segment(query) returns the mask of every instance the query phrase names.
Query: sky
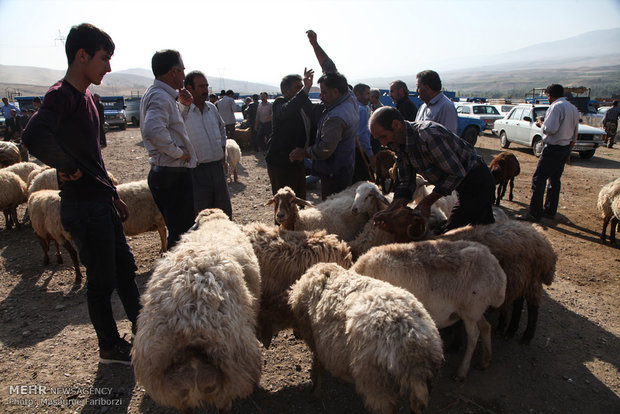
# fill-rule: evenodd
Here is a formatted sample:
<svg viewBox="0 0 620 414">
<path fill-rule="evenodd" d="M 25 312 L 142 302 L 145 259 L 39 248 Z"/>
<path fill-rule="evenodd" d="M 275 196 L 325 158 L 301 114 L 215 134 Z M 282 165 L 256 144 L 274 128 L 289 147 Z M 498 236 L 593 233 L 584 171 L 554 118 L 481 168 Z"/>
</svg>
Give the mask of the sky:
<svg viewBox="0 0 620 414">
<path fill-rule="evenodd" d="M 92 23 L 108 33 L 117 45 L 111 62 L 113 71 L 137 68 L 150 69 L 150 60 L 155 51 L 169 48 L 179 50 L 187 70 L 200 70 L 211 76 L 277 85 L 284 74 L 301 73 L 306 66 L 321 72 L 304 32 L 311 28 L 318 34 L 318 41 L 340 70 L 351 80 L 374 77 L 408 75 L 425 69 L 448 70 L 461 58 L 505 53 L 545 41 L 560 40 L 595 30 L 620 27 L 620 0 L 369 0 L 300 1 L 292 0 L 106 0 L 0 0 L 0 64 L 66 69 L 66 59 L 62 40 L 73 25 L 85 22 Z"/>
</svg>

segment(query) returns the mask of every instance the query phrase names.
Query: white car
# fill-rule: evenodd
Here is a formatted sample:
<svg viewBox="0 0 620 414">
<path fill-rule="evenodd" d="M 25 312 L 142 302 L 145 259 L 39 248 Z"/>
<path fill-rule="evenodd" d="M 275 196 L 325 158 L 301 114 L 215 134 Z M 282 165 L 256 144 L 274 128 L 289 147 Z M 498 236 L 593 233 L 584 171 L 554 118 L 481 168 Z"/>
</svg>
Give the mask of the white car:
<svg viewBox="0 0 620 414">
<path fill-rule="evenodd" d="M 535 123 L 536 119 L 544 120 L 549 105 L 541 105 L 521 104 L 514 107 L 511 111 L 505 118 L 496 121 L 492 132 L 500 137 L 500 144 L 502 148 L 508 148 L 511 142 L 531 147 L 534 155 L 540 157 L 544 146 L 542 140 L 543 136 L 541 128 L 537 127 Z M 585 159 L 592 158 L 597 148 L 604 144 L 603 139 L 606 131 L 580 123 L 578 129 L 578 138 L 572 150 L 579 153 L 580 158 Z"/>
<path fill-rule="evenodd" d="M 455 105 L 458 116 L 463 117 L 476 118 L 484 121 L 486 129 L 492 130 L 495 120 L 503 118 L 503 115 L 493 106 L 489 104 L 469 103 L 456 103 Z"/>
<path fill-rule="evenodd" d="M 499 111 L 499 113 L 503 116 L 507 115 L 516 105 L 514 104 L 494 104 L 496 105 L 492 105 Z"/>
</svg>

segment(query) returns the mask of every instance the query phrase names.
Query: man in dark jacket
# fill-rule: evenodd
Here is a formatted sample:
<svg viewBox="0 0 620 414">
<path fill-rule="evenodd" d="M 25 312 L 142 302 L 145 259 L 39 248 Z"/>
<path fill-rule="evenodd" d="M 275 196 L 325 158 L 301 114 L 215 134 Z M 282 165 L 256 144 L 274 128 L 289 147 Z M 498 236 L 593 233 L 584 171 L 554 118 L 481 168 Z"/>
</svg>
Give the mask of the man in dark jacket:
<svg viewBox="0 0 620 414">
<path fill-rule="evenodd" d="M 314 72 L 310 69 L 304 71 L 304 78 L 298 75 L 288 75 L 283 78 L 280 84 L 282 95 L 275 100 L 272 107 L 273 115 L 273 130 L 272 135 L 268 142 L 266 158 L 268 175 L 270 179 L 273 194 L 285 186 L 289 186 L 299 198 L 306 199 L 305 167 L 302 160 L 291 161 L 288 156 L 292 150 L 297 147 L 303 148 L 308 144 L 311 130 L 311 116 L 313 106 L 308 97 L 309 92 L 312 85 Z"/>
<path fill-rule="evenodd" d="M 409 97 L 409 91 L 405 81 L 397 80 L 390 84 L 389 94 L 399 112 L 401 113 L 404 119 L 411 122 L 415 121 L 417 113 L 417 107 Z"/>
</svg>

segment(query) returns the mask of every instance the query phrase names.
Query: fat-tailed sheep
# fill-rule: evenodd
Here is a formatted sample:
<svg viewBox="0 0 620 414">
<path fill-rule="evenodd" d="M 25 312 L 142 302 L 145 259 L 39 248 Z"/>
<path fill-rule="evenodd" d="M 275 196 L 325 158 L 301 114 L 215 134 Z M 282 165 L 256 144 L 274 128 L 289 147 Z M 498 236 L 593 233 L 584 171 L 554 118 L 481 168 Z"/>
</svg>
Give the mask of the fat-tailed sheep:
<svg viewBox="0 0 620 414">
<path fill-rule="evenodd" d="M 261 303 L 258 318 L 258 336 L 265 348 L 269 347 L 273 336 L 283 329 L 292 327 L 292 315 L 287 305 L 288 295 L 287 291 L 294 282 L 311 266 L 320 262 L 334 262 L 346 268 L 350 267 L 352 263 L 350 251 L 346 243 L 338 240 L 335 235 L 328 235 L 324 230 L 316 231 L 297 231 L 287 230 L 254 222 L 242 227 L 243 232 L 249 237 L 259 262 L 261 274 Z"/>
<path fill-rule="evenodd" d="M 506 276 L 499 263 L 486 246 L 474 242 L 437 240 L 414 243 L 392 244 L 373 248 L 359 258 L 351 268 L 355 272 L 385 281 L 408 290 L 423 304 L 439 328 L 448 327 L 460 319 L 464 323 L 467 333 L 467 345 L 463 359 L 455 375 L 456 380 L 463 380 L 468 372 L 471 359 L 480 335 L 482 340 L 482 358 L 480 366 L 486 369 L 491 359 L 491 343 L 490 326 L 483 315 L 489 307 L 499 307 L 504 301 L 506 286 Z"/>
<path fill-rule="evenodd" d="M 239 146 L 236 141 L 231 139 L 226 139 L 226 161 L 228 165 L 228 176 L 230 181 L 233 181 L 234 176 L 234 182 L 238 182 L 238 174 L 237 167 L 241 158 L 241 150 Z"/>
<path fill-rule="evenodd" d="M 501 152 L 490 163 L 489 168 L 495 180 L 497 186 L 497 193 L 495 203 L 498 207 L 500 205 L 500 201 L 505 194 L 508 183 L 510 184 L 509 200 L 512 201 L 513 197 L 514 179 L 520 172 L 520 166 L 518 160 L 515 155 L 509 152 Z"/>
<path fill-rule="evenodd" d="M 0 172 L 0 210 L 4 213 L 6 229 L 11 229 L 15 224 L 15 228 L 20 226 L 17 214 L 17 207 L 21 204 L 27 201 L 26 183 L 15 173 L 2 169 Z"/>
<path fill-rule="evenodd" d="M 443 360 L 441 339 L 433 321 L 425 309 L 415 296 L 405 290 L 377 280 L 348 271 L 335 264 L 318 264 L 309 269 L 292 287 L 289 302 L 297 320 L 297 331 L 313 352 L 313 383 L 315 396 L 320 390 L 323 367 L 334 376 L 354 383 L 356 390 L 372 413 L 395 414 L 399 398 L 407 398 L 411 413 L 420 413 L 427 406 L 431 383 L 438 372 Z"/>
<path fill-rule="evenodd" d="M 58 190 L 41 190 L 32 194 L 28 199 L 28 210 L 32 227 L 41 245 L 44 255 L 44 265 L 48 265 L 50 261 L 48 254 L 50 241 L 54 240 L 56 244 L 56 253 L 57 263 L 63 263 L 62 257 L 60 253 L 60 246 L 63 246 L 68 251 L 74 266 L 75 276 L 74 285 L 77 286 L 81 284 L 82 276 L 79 263 L 78 256 L 71 242 L 71 237 L 69 233 L 65 231 L 61 223 L 60 214 L 60 198 Z"/>
<path fill-rule="evenodd" d="M 274 221 L 287 230 L 314 230 L 325 229 L 328 233 L 337 235 L 341 240 L 348 241 L 353 239 L 370 218 L 364 214 L 352 215 L 351 208 L 357 187 L 362 183 L 357 183 L 344 190 L 331 196 L 315 206 L 308 202 L 297 197 L 292 189 L 288 186 L 280 189 L 265 205 L 274 205 Z M 306 206 L 310 207 L 300 211 L 298 206 Z"/>
<path fill-rule="evenodd" d="M 32 177 L 28 189 L 28 195 L 30 196 L 33 192 L 45 189 L 54 190 L 59 190 L 57 171 L 53 168 L 49 168 L 43 170 L 39 173 Z M 108 172 L 109 177 L 114 185 L 119 184 L 112 174 Z"/>
<path fill-rule="evenodd" d="M 32 172 L 40 170 L 42 167 L 35 163 L 31 162 L 20 162 L 5 168 L 4 171 L 8 171 L 12 172 L 16 174 L 26 183 L 28 183 L 28 178 Z"/>
<path fill-rule="evenodd" d="M 598 196 L 597 207 L 603 219 L 603 224 L 600 237 L 602 242 L 605 242 L 607 229 L 608 224 L 611 222 L 610 233 L 610 244 L 615 244 L 615 236 L 616 228 L 619 227 L 620 212 L 617 208 L 614 213 L 612 206 L 615 199 L 620 199 L 620 177 L 602 187 Z"/>
<path fill-rule="evenodd" d="M 19 148 L 14 144 L 10 142 L 0 141 L 0 168 L 6 167 L 19 162 L 22 160 Z"/>
<path fill-rule="evenodd" d="M 250 242 L 235 224 L 219 209 L 201 211 L 193 231 L 184 234 L 179 242 L 158 264 L 141 299 L 142 309 L 138 318 L 138 327 L 132 350 L 132 359 L 136 380 L 157 403 L 173 407 L 190 414 L 195 408 L 213 404 L 222 412 L 230 412 L 233 399 L 248 397 L 260 379 L 261 355 L 255 334 L 256 314 L 260 285 L 259 267 Z"/>
</svg>

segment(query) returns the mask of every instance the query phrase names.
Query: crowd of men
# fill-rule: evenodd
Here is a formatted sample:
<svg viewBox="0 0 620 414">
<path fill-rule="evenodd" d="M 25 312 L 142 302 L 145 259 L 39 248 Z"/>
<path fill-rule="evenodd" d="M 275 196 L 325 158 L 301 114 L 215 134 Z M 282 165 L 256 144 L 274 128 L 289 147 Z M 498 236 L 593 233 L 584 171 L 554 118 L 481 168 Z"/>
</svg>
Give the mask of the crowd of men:
<svg viewBox="0 0 620 414">
<path fill-rule="evenodd" d="M 321 104 L 312 103 L 308 96 L 314 81 L 314 70 L 284 76 L 280 84 L 281 95 L 271 104 L 264 92 L 247 101 L 243 112 L 252 131 L 253 150 L 264 151 L 272 192 L 289 185 L 299 197 L 306 197 L 306 175 L 304 160 L 311 160 L 313 174 L 320 178 L 322 199 L 349 187 L 354 181 L 370 179 L 377 151 L 384 145 L 397 154 L 398 177 L 394 199 L 387 211 L 404 206 L 411 201 L 418 173 L 436 187 L 415 207 L 428 218 L 432 203 L 456 190 L 459 199 L 444 229 L 493 222 L 494 181 L 489 169 L 471 145 L 456 135 L 457 115 L 453 103 L 443 95 L 439 74 L 429 70 L 418 73 L 416 91 L 424 103 L 418 109 L 409 98 L 408 86 L 398 79 L 390 84 L 389 93 L 396 107 L 381 106 L 378 90 L 361 83 L 352 87 L 318 42 L 316 33 L 309 29 L 306 35 L 323 73 L 318 80 Z M 72 27 L 64 44 L 69 65 L 64 78 L 50 87 L 38 111 L 33 116 L 22 114 L 5 99 L 2 112 L 11 123 L 10 133 L 19 135 L 32 154 L 57 170 L 61 200 L 60 211 L 62 225 L 71 235 L 87 272 L 87 301 L 90 318 L 98 338 L 101 363 L 129 363 L 131 345 L 119 336 L 110 303 L 112 293 L 116 289 L 135 332 L 140 303 L 135 280 L 136 263 L 124 236 L 122 222 L 132 213 L 121 199 L 107 173 L 101 153 L 104 143 L 101 111 L 87 87 L 99 84 L 108 72 L 115 46 L 109 35 L 89 23 Z M 151 65 L 155 79 L 142 98 L 140 110 L 140 129 L 150 165 L 147 183 L 168 228 L 168 248 L 172 248 L 183 233 L 190 229 L 198 212 L 206 208 L 220 208 L 232 219 L 233 214 L 226 180 L 225 139 L 235 139 L 234 91 L 222 91 L 219 98 L 209 92 L 208 78 L 201 71 L 186 72 L 180 52 L 166 49 L 153 54 Z M 531 213 L 521 218 L 537 222 L 542 214 L 555 215 L 563 166 L 576 137 L 577 117 L 564 99 L 561 85 L 552 85 L 546 90 L 552 106 L 542 127 L 547 144 L 534 177 Z M 548 180 L 548 201 L 542 209 L 542 195 Z M 383 225 L 381 212 L 374 219 L 379 228 Z"/>
</svg>

